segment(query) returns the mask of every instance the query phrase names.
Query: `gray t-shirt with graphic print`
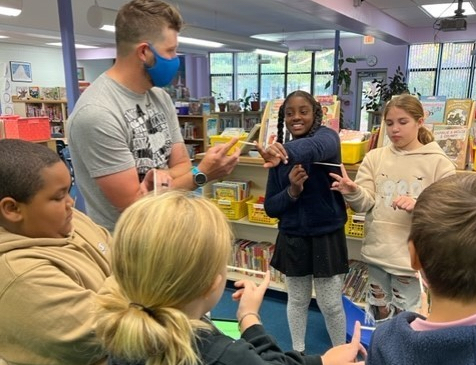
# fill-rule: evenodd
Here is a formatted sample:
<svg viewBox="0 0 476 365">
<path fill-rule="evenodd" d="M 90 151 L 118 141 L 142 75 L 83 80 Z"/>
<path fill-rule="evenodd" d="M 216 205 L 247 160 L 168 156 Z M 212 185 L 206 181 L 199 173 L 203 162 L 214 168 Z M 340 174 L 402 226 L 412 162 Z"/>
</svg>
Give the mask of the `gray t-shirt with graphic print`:
<svg viewBox="0 0 476 365">
<path fill-rule="evenodd" d="M 96 178 L 113 174 L 135 167 L 141 180 L 149 169 L 154 168 L 167 169 L 173 143 L 183 142 L 174 105 L 168 94 L 160 88 L 153 88 L 144 94 L 135 93 L 119 84 L 104 73 L 82 93 L 67 123 L 67 134 L 76 181 L 85 200 L 87 213 L 95 222 L 112 231 L 120 213 L 104 195 L 95 181 Z"/>
</svg>

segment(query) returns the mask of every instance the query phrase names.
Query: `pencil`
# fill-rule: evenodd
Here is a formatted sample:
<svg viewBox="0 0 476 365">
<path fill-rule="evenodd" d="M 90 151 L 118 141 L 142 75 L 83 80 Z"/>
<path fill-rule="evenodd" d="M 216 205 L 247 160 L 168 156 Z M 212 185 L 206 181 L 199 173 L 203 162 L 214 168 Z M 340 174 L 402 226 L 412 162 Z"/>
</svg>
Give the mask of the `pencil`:
<svg viewBox="0 0 476 365">
<path fill-rule="evenodd" d="M 232 266 L 228 265 L 227 268 L 228 270 L 232 270 L 239 271 L 252 274 L 263 275 L 263 277 L 266 273 L 264 272 L 255 270 L 247 269 L 239 267 Z"/>
<path fill-rule="evenodd" d="M 341 166 L 341 164 L 328 163 L 322 162 L 313 162 L 313 164 L 316 164 L 329 166 L 338 167 L 340 168 Z"/>
</svg>

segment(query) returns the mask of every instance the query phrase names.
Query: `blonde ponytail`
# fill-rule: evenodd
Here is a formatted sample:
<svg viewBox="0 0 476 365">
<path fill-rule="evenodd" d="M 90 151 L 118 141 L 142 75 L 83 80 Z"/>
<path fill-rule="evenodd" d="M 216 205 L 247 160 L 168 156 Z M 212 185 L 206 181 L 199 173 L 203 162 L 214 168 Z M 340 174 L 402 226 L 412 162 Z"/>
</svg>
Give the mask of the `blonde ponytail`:
<svg viewBox="0 0 476 365">
<path fill-rule="evenodd" d="M 195 365 L 200 363 L 200 358 L 196 351 L 196 329 L 208 329 L 209 325 L 199 320 L 189 318 L 183 310 L 191 303 L 202 300 L 214 285 L 218 276 L 223 275 L 231 248 L 232 234 L 226 218 L 218 208 L 205 198 L 193 197 L 190 193 L 173 190 L 154 196 L 147 196 L 136 202 L 123 212 L 116 226 L 112 251 L 112 269 L 115 277 L 108 279 L 109 294 L 98 296 L 97 333 L 111 357 L 128 361 L 144 362 L 148 365 Z"/>
</svg>

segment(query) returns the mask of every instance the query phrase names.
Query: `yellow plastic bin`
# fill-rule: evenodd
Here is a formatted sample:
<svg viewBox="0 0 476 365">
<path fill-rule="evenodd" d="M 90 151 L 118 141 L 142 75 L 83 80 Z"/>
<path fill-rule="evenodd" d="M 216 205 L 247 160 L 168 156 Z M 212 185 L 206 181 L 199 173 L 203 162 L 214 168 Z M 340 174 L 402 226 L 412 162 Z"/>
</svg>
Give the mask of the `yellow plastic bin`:
<svg viewBox="0 0 476 365">
<path fill-rule="evenodd" d="M 368 148 L 369 140 L 359 142 L 351 142 L 345 141 L 341 142 L 341 146 L 342 162 L 345 164 L 355 164 L 362 161 Z"/>
</svg>

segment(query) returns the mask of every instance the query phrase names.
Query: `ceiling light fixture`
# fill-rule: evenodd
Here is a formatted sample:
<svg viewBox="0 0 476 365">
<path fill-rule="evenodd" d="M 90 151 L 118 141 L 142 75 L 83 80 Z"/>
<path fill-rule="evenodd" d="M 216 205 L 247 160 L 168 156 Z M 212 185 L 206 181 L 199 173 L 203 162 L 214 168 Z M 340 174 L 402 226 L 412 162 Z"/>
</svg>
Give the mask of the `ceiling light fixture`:
<svg viewBox="0 0 476 365">
<path fill-rule="evenodd" d="M 22 11 L 22 0 L 1 0 L 0 3 L 0 15 L 11 16 L 19 16 Z"/>
<path fill-rule="evenodd" d="M 188 37 L 179 36 L 178 39 L 179 43 L 183 44 L 187 44 L 212 48 L 219 48 L 224 46 L 224 44 L 222 43 L 211 41 Z"/>
<path fill-rule="evenodd" d="M 438 4 L 422 5 L 419 6 L 428 14 L 435 19 L 455 16 L 455 12 L 458 8 L 459 5 L 458 2 Z M 472 15 L 476 14 L 475 10 L 471 3 L 466 1 L 467 2 L 462 2 L 462 7 L 464 16 Z"/>
<path fill-rule="evenodd" d="M 100 47 L 94 46 L 92 46 L 80 44 L 75 44 L 75 48 L 80 49 L 93 49 L 98 48 Z M 54 42 L 52 43 L 45 43 L 48 45 L 53 46 L 62 47 L 62 43 L 60 42 Z"/>
<path fill-rule="evenodd" d="M 268 50 L 269 49 L 264 49 L 257 48 L 254 52 L 258 54 L 265 55 L 276 56 L 280 57 L 284 57 L 288 54 L 284 52 L 283 52 Z"/>
<path fill-rule="evenodd" d="M 117 13 L 115 10 L 101 7 L 96 4 L 90 7 L 87 12 L 87 21 L 91 27 L 111 32 L 115 32 L 115 21 Z"/>
<path fill-rule="evenodd" d="M 288 47 L 277 42 L 267 41 L 250 37 L 241 36 L 221 31 L 208 29 L 189 25 L 185 25 L 180 34 L 182 36 L 222 43 L 225 46 L 239 50 L 246 51 L 255 51 L 256 49 L 260 49 L 277 52 L 284 56 L 288 53 Z"/>
<path fill-rule="evenodd" d="M 278 43 L 274 42 L 257 39 L 249 37 L 240 36 L 233 34 L 215 30 L 186 25 L 180 32 L 179 43 L 202 47 L 217 48 L 226 46 L 237 50 L 248 51 L 253 51 L 256 49 L 261 49 L 278 52 L 284 57 L 288 51 L 287 47 Z M 114 25 L 117 11 L 98 6 L 96 1 L 94 5 L 89 8 L 87 12 L 87 20 L 90 26 L 94 28 L 115 32 Z"/>
</svg>

